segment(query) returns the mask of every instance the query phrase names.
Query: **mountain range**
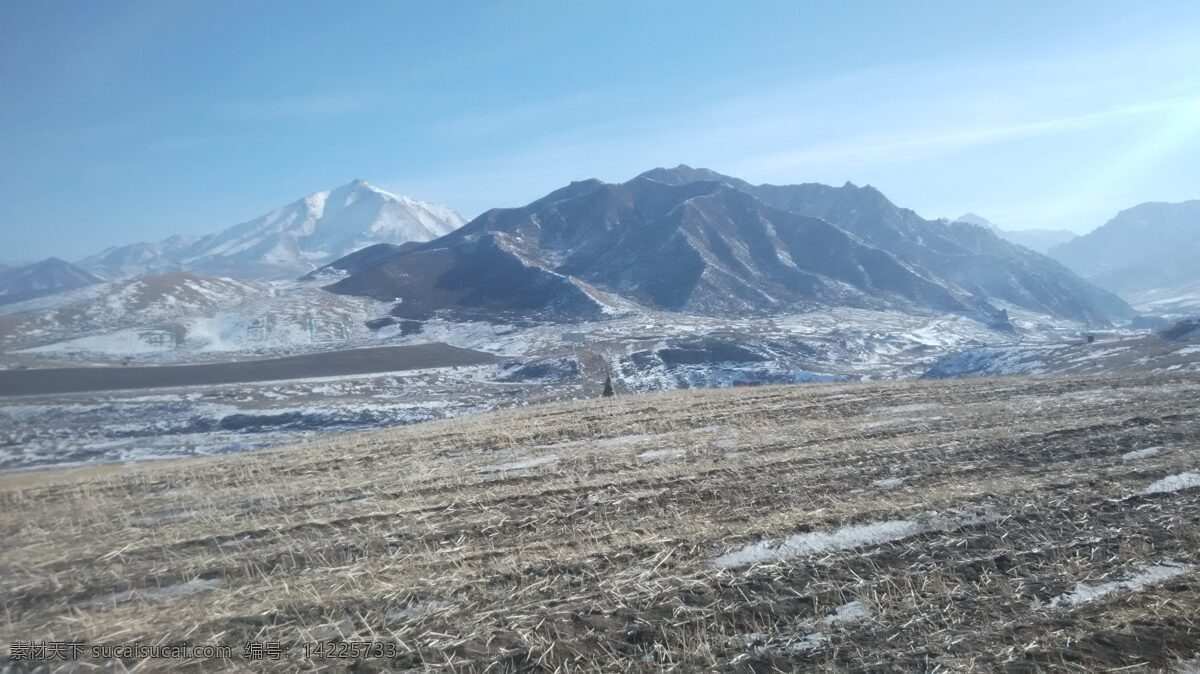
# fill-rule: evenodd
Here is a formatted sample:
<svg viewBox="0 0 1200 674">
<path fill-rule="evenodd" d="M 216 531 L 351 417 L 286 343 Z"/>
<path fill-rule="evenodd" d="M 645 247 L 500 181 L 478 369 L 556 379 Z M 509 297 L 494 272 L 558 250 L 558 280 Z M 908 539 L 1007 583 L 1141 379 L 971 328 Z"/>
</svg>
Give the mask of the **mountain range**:
<svg viewBox="0 0 1200 674">
<path fill-rule="evenodd" d="M 1006 240 L 1046 255 L 1052 248 L 1072 240 L 1078 236 L 1074 233 L 1067 230 L 1047 229 L 1005 230 L 983 217 L 973 213 L 965 213 L 954 220 L 960 222 L 987 228 Z"/>
<path fill-rule="evenodd" d="M 1051 259 L 1004 240 L 985 228 L 922 219 L 915 212 L 896 206 L 872 186 L 756 185 L 708 170 L 683 166 L 650 170 L 625 183 L 609 184 L 594 179 L 572 183 L 522 208 L 493 209 L 440 239 L 381 257 L 343 279 L 327 287 L 333 292 L 398 301 L 396 316 L 419 319 L 438 313 L 491 320 L 499 316 L 531 316 L 561 320 L 586 319 L 633 306 L 703 315 L 735 317 L 795 312 L 817 307 L 844 306 L 948 312 L 971 316 L 991 324 L 1005 324 L 1009 306 L 1096 325 L 1131 316 L 1132 310 L 1114 294 L 1096 288 Z"/>
<path fill-rule="evenodd" d="M 1050 254 L 1093 283 L 1128 298 L 1137 305 L 1148 310 L 1178 310 L 1186 313 L 1200 311 L 1200 199 L 1178 203 L 1148 202 L 1122 211 L 1102 226 L 1088 234 L 1053 248 Z"/>
<path fill-rule="evenodd" d="M 446 206 L 391 194 L 359 179 L 335 189 L 318 192 L 249 221 L 200 238 L 174 236 L 157 243 L 138 243 L 109 249 L 80 261 L 79 266 L 97 275 L 111 279 L 179 271 L 262 279 L 293 277 L 308 272 L 338 258 L 375 243 L 401 244 L 412 241 L 423 242 L 439 237 L 461 226 L 466 219 Z"/>
</svg>

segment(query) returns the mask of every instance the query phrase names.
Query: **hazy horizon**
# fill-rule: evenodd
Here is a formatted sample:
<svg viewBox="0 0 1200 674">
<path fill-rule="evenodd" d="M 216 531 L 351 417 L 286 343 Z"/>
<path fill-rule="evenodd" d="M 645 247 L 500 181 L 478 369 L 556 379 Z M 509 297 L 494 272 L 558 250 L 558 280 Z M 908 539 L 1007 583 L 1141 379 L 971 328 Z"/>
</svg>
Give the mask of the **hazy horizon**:
<svg viewBox="0 0 1200 674">
<path fill-rule="evenodd" d="M 1116 3 L 1009 3 L 1002 9 L 941 1 L 910 8 L 878 2 L 826 8 L 786 3 L 700 6 L 679 2 L 588 5 L 536 2 L 470 9 L 372 2 L 352 6 L 120 2 L 92 5 L 29 2 L 0 6 L 0 81 L 9 104 L 0 109 L 6 151 L 0 195 L 9 206 L 0 235 L 0 259 L 23 262 L 55 255 L 72 261 L 112 245 L 213 232 L 358 177 L 391 192 L 445 204 L 471 219 L 487 208 L 523 205 L 573 180 L 594 178 L 617 183 L 656 166 L 701 166 L 757 183 L 866 183 L 928 219 L 974 212 L 1006 229 L 1065 229 L 1083 234 L 1139 202 L 1199 199 L 1194 179 L 1200 172 L 1200 51 L 1200 6 L 1182 1 L 1142 7 Z"/>
</svg>

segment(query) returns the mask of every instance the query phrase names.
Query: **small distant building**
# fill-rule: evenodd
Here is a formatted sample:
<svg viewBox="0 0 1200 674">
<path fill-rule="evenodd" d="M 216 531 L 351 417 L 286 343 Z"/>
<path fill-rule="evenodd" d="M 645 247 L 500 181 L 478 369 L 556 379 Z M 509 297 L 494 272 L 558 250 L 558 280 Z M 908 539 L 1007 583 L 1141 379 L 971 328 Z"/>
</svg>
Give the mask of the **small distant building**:
<svg viewBox="0 0 1200 674">
<path fill-rule="evenodd" d="M 566 343 L 579 344 L 584 344 L 587 340 L 586 334 L 578 332 L 565 332 L 561 334 L 561 341 Z"/>
<path fill-rule="evenodd" d="M 175 332 L 171 330 L 161 329 L 150 329 L 137 332 L 138 339 L 141 344 L 152 349 L 165 350 L 171 350 L 177 348 L 177 338 Z"/>
<path fill-rule="evenodd" d="M 251 342 L 266 342 L 273 330 L 273 321 L 270 316 L 252 319 L 247 325 L 246 330 L 246 339 Z"/>
<path fill-rule="evenodd" d="M 1087 335 L 1086 336 L 1086 340 L 1087 344 L 1094 344 L 1095 342 L 1095 335 L 1089 334 Z"/>
<path fill-rule="evenodd" d="M 311 342 L 319 343 L 338 342 L 350 339 L 350 331 L 345 322 L 339 320 L 313 316 L 309 315 L 307 319 L 307 325 Z"/>
</svg>

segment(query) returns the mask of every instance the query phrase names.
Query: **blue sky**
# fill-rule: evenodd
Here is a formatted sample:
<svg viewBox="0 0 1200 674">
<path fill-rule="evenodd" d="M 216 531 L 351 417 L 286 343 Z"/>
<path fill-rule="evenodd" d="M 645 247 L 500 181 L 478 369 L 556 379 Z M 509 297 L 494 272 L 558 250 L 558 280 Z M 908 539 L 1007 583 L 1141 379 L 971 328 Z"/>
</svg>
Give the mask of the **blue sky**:
<svg viewBox="0 0 1200 674">
<path fill-rule="evenodd" d="M 0 261 L 56 255 L 72 260 L 110 245 L 222 229 L 310 193 L 360 177 L 395 192 L 445 203 L 472 217 L 489 207 L 521 205 L 571 180 L 592 177 L 618 182 L 657 165 L 702 165 L 755 182 L 868 183 L 929 218 L 974 211 L 1010 228 L 1061 227 L 1085 232 L 1136 202 L 1200 197 L 1200 2 L 676 2 L 420 2 L 74 2 L 11 0 L 0 6 Z"/>
</svg>

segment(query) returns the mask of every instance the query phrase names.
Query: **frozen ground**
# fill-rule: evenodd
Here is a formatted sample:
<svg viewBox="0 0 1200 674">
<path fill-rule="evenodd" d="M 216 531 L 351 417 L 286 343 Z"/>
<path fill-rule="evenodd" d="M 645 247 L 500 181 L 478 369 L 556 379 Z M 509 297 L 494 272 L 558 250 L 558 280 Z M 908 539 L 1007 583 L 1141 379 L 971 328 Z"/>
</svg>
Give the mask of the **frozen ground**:
<svg viewBox="0 0 1200 674">
<path fill-rule="evenodd" d="M 932 369 L 943 376 L 1055 372 L 1045 363 L 1062 361 L 1089 372 L 1124 367 L 1173 371 L 1192 369 L 1200 358 L 1193 343 L 1180 342 L 1168 360 L 1129 333 L 1106 333 L 1096 345 L 1078 346 L 1081 327 L 1010 309 L 1017 332 L 1000 332 L 963 317 L 845 309 L 753 320 L 729 320 L 641 311 L 583 324 L 452 322 L 436 319 L 421 322 L 385 320 L 389 304 L 330 295 L 311 283 L 248 283 L 184 276 L 146 286 L 135 280 L 18 305 L 18 313 L 0 316 L 0 337 L 11 347 L 0 352 L 0 367 L 122 366 L 217 363 L 363 347 L 443 343 L 496 355 L 504 361 L 495 366 L 373 376 L 129 392 L 0 399 L 0 469 L 95 461 L 114 461 L 224 453 L 285 444 L 350 430 L 393 426 L 541 401 L 599 396 L 605 376 L 611 375 L 618 394 L 688 388 L 914 378 Z M 881 427 L 927 423 L 899 410 L 876 423 Z M 646 454 L 644 461 L 670 461 L 676 456 L 670 452 Z M 885 480 L 877 489 L 895 488 Z"/>
<path fill-rule="evenodd" d="M 928 378 L 950 378 L 968 376 L 986 376 L 1032 374 L 1094 373 L 1122 371 L 1175 372 L 1200 370 L 1200 339 L 1166 341 L 1154 335 L 1114 335 L 1101 337 L 1093 343 L 1080 339 L 1039 343 L 1023 343 L 971 348 L 941 359 L 924 375 Z"/>
<path fill-rule="evenodd" d="M 1140 311 L 1148 313 L 1185 318 L 1200 315 L 1200 281 L 1182 286 L 1150 289 L 1136 293 L 1127 298 L 1131 305 Z"/>
<path fill-rule="evenodd" d="M 9 398 L 0 398 L 0 471 L 58 464 L 135 461 L 220 454 L 288 444 L 346 431 L 396 426 L 520 405 L 562 393 L 541 385 L 497 381 L 498 366 L 486 365 L 374 375 L 187 388 Z"/>
<path fill-rule="evenodd" d="M 230 661 L 195 663 L 199 670 L 326 671 L 349 663 L 307 657 L 303 647 L 317 638 L 396 644 L 394 655 L 361 661 L 362 671 L 625 671 L 1169 672 L 1200 657 L 1200 414 L 1200 374 L 1130 372 L 1097 376 L 972 378 L 949 381 L 858 382 L 671 392 L 550 404 L 379 431 L 328 435 L 304 447 L 170 462 L 0 474 L 0 598 L 0 646 L 25 638 L 236 644 Z M 240 646 L 250 640 L 279 642 L 288 658 L 247 663 Z M 375 384 L 356 380 L 355 389 L 329 390 L 336 397 L 371 397 Z M 106 669 L 161 670 L 163 662 L 131 660 Z M 313 396 L 318 382 L 296 383 Z"/>
<path fill-rule="evenodd" d="M 773 370 L 745 366 L 745 362 L 708 374 L 693 372 L 653 372 L 630 386 L 639 390 L 684 385 L 732 384 L 763 376 L 782 382 L 818 380 L 828 375 L 894 377 L 949 351 L 1018 339 L 1040 341 L 1064 334 L 1078 334 L 1081 327 L 1013 310 L 1013 322 L 1023 331 L 1020 335 L 998 332 L 964 317 L 850 309 L 825 310 L 770 319 L 730 320 L 635 310 L 609 319 L 582 324 L 451 322 L 443 320 L 399 321 L 388 318 L 391 303 L 330 294 L 311 282 L 250 283 L 225 279 L 176 275 L 95 286 L 4 308 L 0 320 L 0 364 L 38 366 L 47 361 L 162 363 L 205 362 L 387 344 L 440 342 L 512 357 L 541 357 L 575 351 L 580 342 L 564 339 L 574 334 L 588 350 L 602 352 L 614 360 L 686 345 L 689 341 L 724 338 L 746 343 L 778 366 Z"/>
</svg>

